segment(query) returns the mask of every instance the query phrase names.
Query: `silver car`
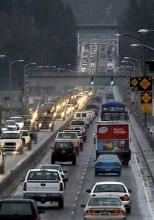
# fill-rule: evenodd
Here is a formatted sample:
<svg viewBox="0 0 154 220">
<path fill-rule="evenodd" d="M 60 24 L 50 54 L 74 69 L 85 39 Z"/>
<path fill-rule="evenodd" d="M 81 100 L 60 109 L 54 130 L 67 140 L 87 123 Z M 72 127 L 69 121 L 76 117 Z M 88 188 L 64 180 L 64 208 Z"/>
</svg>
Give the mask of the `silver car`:
<svg viewBox="0 0 154 220">
<path fill-rule="evenodd" d="M 126 211 L 124 206 L 120 199 L 120 198 L 112 196 L 104 196 L 99 195 L 91 197 L 90 198 L 87 203 L 84 210 L 83 217 L 84 220 L 126 220 Z M 84 207 L 84 205 L 83 205 L 80 207 Z"/>
</svg>

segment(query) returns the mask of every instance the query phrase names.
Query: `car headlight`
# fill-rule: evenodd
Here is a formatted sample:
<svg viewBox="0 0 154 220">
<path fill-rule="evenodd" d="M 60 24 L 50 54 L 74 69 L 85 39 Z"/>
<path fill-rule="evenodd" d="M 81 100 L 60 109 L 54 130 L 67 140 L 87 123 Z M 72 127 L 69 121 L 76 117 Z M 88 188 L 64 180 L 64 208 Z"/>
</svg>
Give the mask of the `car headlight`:
<svg viewBox="0 0 154 220">
<path fill-rule="evenodd" d="M 52 124 L 50 122 L 49 124 L 49 128 L 51 128 Z"/>
<path fill-rule="evenodd" d="M 39 128 L 40 128 L 42 124 L 40 122 L 39 124 Z"/>
<path fill-rule="evenodd" d="M 64 111 L 63 113 L 62 111 L 61 116 L 64 117 L 65 115 Z"/>
<path fill-rule="evenodd" d="M 54 113 L 54 117 L 56 117 L 57 113 Z"/>
</svg>

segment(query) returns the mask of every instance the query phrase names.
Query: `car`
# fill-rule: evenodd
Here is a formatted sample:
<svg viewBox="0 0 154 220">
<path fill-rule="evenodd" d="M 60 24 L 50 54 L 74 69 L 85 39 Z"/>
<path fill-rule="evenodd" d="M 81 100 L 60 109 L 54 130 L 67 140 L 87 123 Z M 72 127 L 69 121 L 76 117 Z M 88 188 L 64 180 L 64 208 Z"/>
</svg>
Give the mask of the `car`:
<svg viewBox="0 0 154 220">
<path fill-rule="evenodd" d="M 122 220 L 126 220 L 127 216 L 126 215 L 126 211 L 124 206 L 119 197 L 113 196 L 106 195 L 106 196 L 101 195 L 97 195 L 89 198 L 87 204 L 85 205 L 87 206 L 83 205 L 80 207 L 85 207 L 83 214 L 83 219 L 86 220 Z"/>
<path fill-rule="evenodd" d="M 19 128 L 15 121 L 16 120 L 6 120 L 5 122 L 7 130 L 13 131 L 17 131 Z"/>
<path fill-rule="evenodd" d="M 64 110 L 60 109 L 56 111 L 53 113 L 53 120 L 65 120 L 66 116 L 66 109 L 62 109 Z"/>
<path fill-rule="evenodd" d="M 12 151 L 16 153 L 18 152 L 19 154 L 23 154 L 23 149 L 24 145 L 21 135 L 19 131 L 6 131 L 2 133 L 0 137 L 0 146 L 3 151 Z"/>
<path fill-rule="evenodd" d="M 73 119 L 70 123 L 70 124 L 69 128 L 72 129 L 79 129 L 83 131 L 84 132 L 86 132 L 87 128 L 86 124 L 84 120 L 79 120 Z"/>
<path fill-rule="evenodd" d="M 65 179 L 65 173 L 67 173 L 67 171 L 64 171 L 61 165 L 57 164 L 42 164 L 40 167 L 40 169 L 54 169 L 59 171 L 63 179 L 64 177 Z"/>
<path fill-rule="evenodd" d="M 52 115 L 51 114 L 48 114 L 41 116 L 38 121 L 39 130 L 42 129 L 50 129 L 52 132 L 54 129 L 54 122 L 52 118 Z"/>
<path fill-rule="evenodd" d="M 72 130 L 74 129 L 69 130 L 65 129 L 67 130 L 64 130 L 64 132 L 75 132 L 77 135 L 79 142 L 80 150 L 83 150 L 83 143 L 84 141 L 82 133 L 80 130 L 74 130 L 76 129 Z"/>
<path fill-rule="evenodd" d="M 56 161 L 63 162 L 72 161 L 72 165 L 76 165 L 76 152 L 74 147 L 74 143 L 73 145 L 72 141 L 64 140 L 59 141 L 61 140 L 57 141 L 56 141 L 52 149 L 51 159 L 51 163 L 54 164 L 55 164 Z"/>
<path fill-rule="evenodd" d="M 71 142 L 75 145 L 74 146 L 76 152 L 76 155 L 78 155 L 80 150 L 80 145 L 81 143 L 79 138 L 76 132 L 66 132 L 62 131 L 64 132 L 58 132 L 56 136 L 55 141 L 60 140 L 64 140 L 73 141 Z"/>
<path fill-rule="evenodd" d="M 41 169 L 37 168 L 39 169 L 31 169 L 28 171 L 24 181 L 23 188 L 23 196 L 24 198 L 33 199 L 42 203 L 49 202 L 58 202 L 58 206 L 59 208 L 63 208 L 64 206 L 64 181 L 67 181 L 67 179 L 62 179 L 61 175 L 59 171 L 54 169 Z"/>
<path fill-rule="evenodd" d="M 4 161 L 5 163 L 4 158 L 4 154 L 2 150 L 0 148 L 0 174 L 4 174 Z"/>
<path fill-rule="evenodd" d="M 117 173 L 119 177 L 121 174 L 121 166 L 122 166 L 121 162 L 118 157 L 117 155 L 111 154 L 102 154 L 104 155 L 99 155 L 95 163 L 95 175 L 97 175 L 101 173 Z"/>
<path fill-rule="evenodd" d="M 24 122 L 23 117 L 19 116 L 14 116 L 9 118 L 12 120 L 15 120 L 15 122 L 19 129 L 22 129 L 24 125 Z"/>
<path fill-rule="evenodd" d="M 112 181 L 111 182 L 107 182 L 103 181 L 105 182 L 98 182 L 93 186 L 92 190 L 88 189 L 85 191 L 88 192 L 90 197 L 93 196 L 102 195 L 106 196 L 107 195 L 116 196 L 120 198 L 122 202 L 126 209 L 127 213 L 130 213 L 131 211 L 131 190 L 127 188 L 127 187 L 124 183 L 120 182 L 116 182 Z"/>
<path fill-rule="evenodd" d="M 25 146 L 29 149 L 27 150 L 31 150 L 32 145 L 31 140 L 30 134 L 28 130 L 19 130 L 21 134 L 21 137 Z"/>
<path fill-rule="evenodd" d="M 37 219 L 41 220 L 40 213 L 44 213 L 44 210 L 40 208 L 38 208 L 35 201 L 31 199 L 17 198 L 6 198 L 0 200 L 0 219 L 3 220 L 37 220 Z"/>
</svg>

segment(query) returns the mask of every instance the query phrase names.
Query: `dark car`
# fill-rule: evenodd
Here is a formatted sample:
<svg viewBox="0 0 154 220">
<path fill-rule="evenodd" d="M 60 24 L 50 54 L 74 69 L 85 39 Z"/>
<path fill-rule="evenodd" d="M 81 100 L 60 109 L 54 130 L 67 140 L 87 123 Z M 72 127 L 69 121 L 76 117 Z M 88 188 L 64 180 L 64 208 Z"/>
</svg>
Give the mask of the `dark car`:
<svg viewBox="0 0 154 220">
<path fill-rule="evenodd" d="M 43 210 L 38 209 L 37 205 L 36 205 L 35 201 L 31 200 L 32 199 L 14 198 L 8 198 L 0 200 L 0 219 L 5 220 L 34 220 L 38 219 L 41 220 L 39 213 L 43 213 Z"/>
<path fill-rule="evenodd" d="M 74 145 L 71 141 L 56 141 L 53 147 L 51 158 L 51 163 L 53 164 L 57 161 L 64 162 L 68 161 L 72 161 L 72 164 L 75 165 L 76 165 L 76 154 L 75 150 Z"/>
</svg>

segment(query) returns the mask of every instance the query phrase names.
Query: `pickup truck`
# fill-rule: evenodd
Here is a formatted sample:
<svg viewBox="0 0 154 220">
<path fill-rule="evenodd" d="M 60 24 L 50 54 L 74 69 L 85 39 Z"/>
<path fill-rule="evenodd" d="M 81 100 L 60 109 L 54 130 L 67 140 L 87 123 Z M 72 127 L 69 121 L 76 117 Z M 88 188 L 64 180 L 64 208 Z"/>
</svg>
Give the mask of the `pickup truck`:
<svg viewBox="0 0 154 220">
<path fill-rule="evenodd" d="M 24 143 L 22 139 L 21 135 L 19 131 L 6 131 L 4 132 L 3 132 L 0 138 L 0 148 L 4 151 L 9 151 L 18 152 L 19 154 L 23 154 Z"/>
<path fill-rule="evenodd" d="M 44 203 L 48 201 L 51 202 L 58 202 L 58 206 L 59 208 L 63 208 L 64 206 L 64 180 L 66 183 L 67 179 L 67 178 L 62 179 L 60 172 L 58 170 L 50 169 L 32 169 L 30 170 L 29 170 L 26 176 L 23 186 L 23 194 L 24 198 L 26 198 L 33 199 L 42 203 Z"/>
<path fill-rule="evenodd" d="M 31 145 L 32 147 L 31 143 L 31 139 L 30 134 L 28 130 L 20 130 L 22 141 L 23 139 L 24 146 L 25 146 L 29 149 L 27 150 L 31 150 Z"/>
</svg>

